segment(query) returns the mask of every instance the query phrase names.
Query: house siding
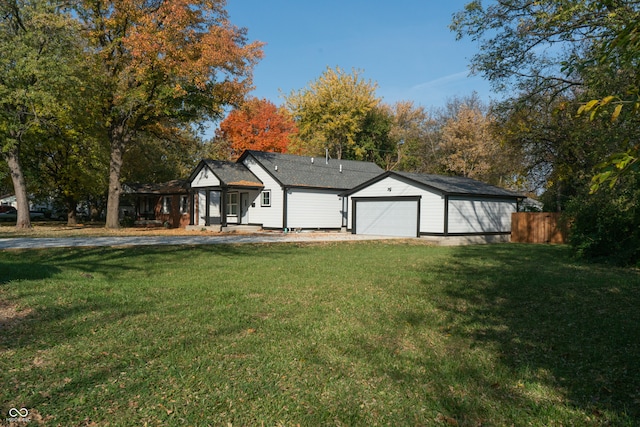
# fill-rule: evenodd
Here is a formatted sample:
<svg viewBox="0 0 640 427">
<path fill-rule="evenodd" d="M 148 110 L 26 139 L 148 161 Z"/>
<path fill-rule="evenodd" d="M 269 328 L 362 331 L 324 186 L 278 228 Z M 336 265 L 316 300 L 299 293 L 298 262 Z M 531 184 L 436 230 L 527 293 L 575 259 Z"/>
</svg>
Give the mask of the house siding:
<svg viewBox="0 0 640 427">
<path fill-rule="evenodd" d="M 420 215 L 420 233 L 429 233 L 440 234 L 444 232 L 444 197 L 440 194 L 423 189 L 417 187 L 394 177 L 387 177 L 352 194 L 350 197 L 386 197 L 417 196 L 421 196 Z M 352 215 L 348 216 L 348 228 L 352 230 Z"/>
<path fill-rule="evenodd" d="M 243 164 L 264 184 L 264 190 L 270 190 L 271 194 L 271 201 L 270 206 L 261 206 L 260 199 L 260 192 L 256 194 L 254 201 L 255 205 L 249 208 L 249 222 L 253 224 L 260 224 L 266 228 L 283 228 L 283 216 L 284 194 L 282 186 L 259 164 L 250 156 L 244 159 Z"/>
<path fill-rule="evenodd" d="M 339 191 L 333 190 L 298 189 L 291 188 L 287 190 L 287 228 L 302 228 L 337 229 L 341 228 L 343 211 L 342 198 L 338 196 Z"/>
<path fill-rule="evenodd" d="M 448 234 L 500 233 L 506 233 L 511 231 L 511 217 L 512 213 L 517 211 L 517 204 L 515 200 L 474 197 L 449 196 L 448 223 Z"/>
<path fill-rule="evenodd" d="M 193 188 L 216 187 L 220 186 L 220 181 L 212 171 L 205 165 L 198 173 L 196 177 L 191 182 L 191 187 Z"/>
</svg>

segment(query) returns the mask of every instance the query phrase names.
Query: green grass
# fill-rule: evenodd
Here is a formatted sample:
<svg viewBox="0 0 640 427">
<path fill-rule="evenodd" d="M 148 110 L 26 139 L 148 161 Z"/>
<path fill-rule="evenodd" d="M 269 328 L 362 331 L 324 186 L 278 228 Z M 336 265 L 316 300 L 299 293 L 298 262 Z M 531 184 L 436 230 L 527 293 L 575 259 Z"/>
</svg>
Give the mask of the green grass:
<svg viewBox="0 0 640 427">
<path fill-rule="evenodd" d="M 351 425 L 567 426 L 636 425 L 640 422 L 640 276 L 639 272 L 584 265 L 572 261 L 568 249 L 560 246 L 500 245 L 446 248 L 399 243 L 296 244 L 185 247 L 72 249 L 0 252 L 0 415 L 3 421 L 10 408 L 28 407 L 33 424 L 70 426 L 85 425 L 268 425 Z"/>
</svg>

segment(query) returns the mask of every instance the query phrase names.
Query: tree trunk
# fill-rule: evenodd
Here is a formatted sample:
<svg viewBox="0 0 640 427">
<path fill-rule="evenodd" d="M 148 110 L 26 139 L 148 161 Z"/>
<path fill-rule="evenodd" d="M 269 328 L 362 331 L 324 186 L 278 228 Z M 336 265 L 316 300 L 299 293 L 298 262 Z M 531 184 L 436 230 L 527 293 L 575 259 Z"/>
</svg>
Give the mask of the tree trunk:
<svg viewBox="0 0 640 427">
<path fill-rule="evenodd" d="M 70 226 L 74 226 L 78 224 L 76 212 L 77 202 L 74 198 L 71 197 L 66 199 L 67 211 L 67 225 Z"/>
<path fill-rule="evenodd" d="M 30 229 L 31 227 L 29 205 L 25 180 L 20 163 L 19 156 L 19 146 L 17 144 L 4 155 L 9 168 L 13 184 L 16 200 L 17 217 L 16 228 L 21 229 Z"/>
<path fill-rule="evenodd" d="M 119 220 L 119 206 L 122 189 L 120 181 L 123 158 L 125 142 L 125 125 L 121 124 L 111 130 L 110 134 L 111 148 L 109 174 L 109 184 L 107 204 L 106 221 L 105 227 L 109 229 L 117 229 L 120 227 Z"/>
</svg>

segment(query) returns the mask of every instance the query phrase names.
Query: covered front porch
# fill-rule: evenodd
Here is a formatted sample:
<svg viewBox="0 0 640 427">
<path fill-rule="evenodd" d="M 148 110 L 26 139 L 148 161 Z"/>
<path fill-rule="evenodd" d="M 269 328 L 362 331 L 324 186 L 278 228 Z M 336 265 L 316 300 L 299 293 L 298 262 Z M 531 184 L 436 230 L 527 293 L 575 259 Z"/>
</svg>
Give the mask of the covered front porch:
<svg viewBox="0 0 640 427">
<path fill-rule="evenodd" d="M 264 187 L 262 182 L 242 164 L 224 161 L 208 160 L 202 160 L 189 179 L 190 185 L 189 193 L 190 205 L 190 226 L 197 227 L 212 227 L 221 230 L 231 226 L 261 225 L 252 222 L 250 217 L 251 207 L 255 205 Z"/>
<path fill-rule="evenodd" d="M 190 227 L 218 229 L 220 231 L 228 231 L 234 227 L 239 230 L 238 226 L 261 228 L 261 224 L 251 221 L 250 207 L 255 205 L 261 194 L 262 187 L 252 186 L 231 186 L 229 187 L 212 187 L 192 189 L 190 199 L 192 205 L 191 210 Z"/>
</svg>

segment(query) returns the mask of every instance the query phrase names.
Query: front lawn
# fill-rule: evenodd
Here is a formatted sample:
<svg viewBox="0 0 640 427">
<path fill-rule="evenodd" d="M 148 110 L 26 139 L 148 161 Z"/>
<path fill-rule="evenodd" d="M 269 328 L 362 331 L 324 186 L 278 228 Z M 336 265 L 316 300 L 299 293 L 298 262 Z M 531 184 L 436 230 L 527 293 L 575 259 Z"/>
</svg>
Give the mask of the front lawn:
<svg viewBox="0 0 640 427">
<path fill-rule="evenodd" d="M 396 241 L 324 244 L 291 244 L 0 251 L 0 425 L 12 408 L 28 408 L 31 424 L 70 426 L 93 425 L 290 426 L 457 425 L 461 426 L 636 425 L 640 422 L 640 272 L 584 265 L 571 261 L 568 249 L 560 246 L 502 245 L 442 248 Z"/>
</svg>

